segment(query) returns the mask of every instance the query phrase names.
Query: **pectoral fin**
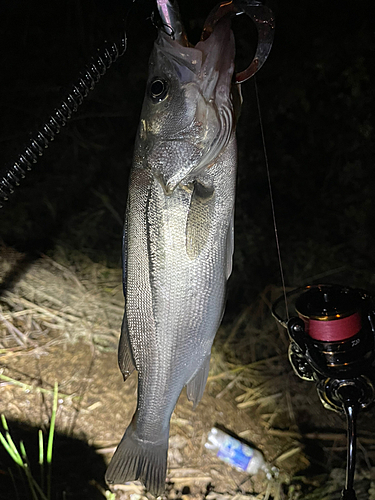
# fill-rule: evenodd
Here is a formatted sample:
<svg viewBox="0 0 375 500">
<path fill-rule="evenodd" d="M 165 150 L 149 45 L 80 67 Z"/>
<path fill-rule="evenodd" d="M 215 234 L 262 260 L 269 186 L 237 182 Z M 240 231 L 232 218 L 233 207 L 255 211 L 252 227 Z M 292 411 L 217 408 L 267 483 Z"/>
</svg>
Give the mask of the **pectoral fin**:
<svg viewBox="0 0 375 500">
<path fill-rule="evenodd" d="M 126 316 L 125 315 L 122 324 L 121 335 L 119 343 L 118 354 L 118 361 L 121 372 L 125 381 L 135 369 L 135 365 L 131 347 L 129 339 Z"/>
<path fill-rule="evenodd" d="M 189 400 L 193 402 L 193 408 L 195 408 L 201 399 L 205 388 L 209 371 L 210 359 L 210 353 L 204 360 L 201 366 L 198 371 L 195 375 L 187 384 L 187 396 Z"/>
<path fill-rule="evenodd" d="M 214 188 L 206 186 L 195 180 L 193 189 L 187 221 L 186 230 L 186 249 L 188 257 L 193 260 L 200 254 L 208 239 L 210 230 L 210 225 L 213 205 L 212 201 L 214 197 Z"/>
</svg>

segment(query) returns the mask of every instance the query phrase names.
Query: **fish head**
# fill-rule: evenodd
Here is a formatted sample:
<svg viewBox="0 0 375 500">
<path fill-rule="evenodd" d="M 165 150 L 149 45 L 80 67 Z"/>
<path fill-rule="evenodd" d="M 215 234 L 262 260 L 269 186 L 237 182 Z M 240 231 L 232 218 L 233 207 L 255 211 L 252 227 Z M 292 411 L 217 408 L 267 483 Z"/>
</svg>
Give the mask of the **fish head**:
<svg viewBox="0 0 375 500">
<path fill-rule="evenodd" d="M 235 46 L 229 18 L 219 21 L 210 36 L 193 47 L 186 46 L 160 30 L 149 62 L 149 76 L 141 115 L 135 159 L 141 162 L 145 168 L 149 168 L 162 185 L 166 194 L 171 194 L 177 185 L 190 182 L 206 168 L 210 167 L 226 146 L 234 130 L 234 121 L 231 87 L 234 64 Z"/>
</svg>

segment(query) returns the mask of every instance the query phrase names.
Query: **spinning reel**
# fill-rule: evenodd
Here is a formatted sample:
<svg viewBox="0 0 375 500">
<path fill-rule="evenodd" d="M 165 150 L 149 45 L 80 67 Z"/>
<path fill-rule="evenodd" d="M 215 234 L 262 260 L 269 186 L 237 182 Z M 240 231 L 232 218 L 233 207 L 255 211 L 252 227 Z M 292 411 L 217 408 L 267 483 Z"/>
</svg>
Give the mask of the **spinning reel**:
<svg viewBox="0 0 375 500">
<path fill-rule="evenodd" d="M 347 471 L 345 488 L 342 493 L 342 500 L 357 500 L 353 487 L 356 447 L 356 418 L 359 410 L 367 408 L 375 399 L 375 376 L 374 372 L 375 346 L 375 309 L 373 299 L 366 291 L 335 285 L 310 285 L 290 292 L 287 297 L 298 296 L 295 301 L 295 309 L 297 316 L 283 320 L 276 311 L 284 297 L 279 298 L 273 306 L 272 315 L 287 329 L 290 338 L 289 359 L 294 371 L 301 379 L 315 382 L 323 407 L 346 415 L 348 428 Z"/>
</svg>

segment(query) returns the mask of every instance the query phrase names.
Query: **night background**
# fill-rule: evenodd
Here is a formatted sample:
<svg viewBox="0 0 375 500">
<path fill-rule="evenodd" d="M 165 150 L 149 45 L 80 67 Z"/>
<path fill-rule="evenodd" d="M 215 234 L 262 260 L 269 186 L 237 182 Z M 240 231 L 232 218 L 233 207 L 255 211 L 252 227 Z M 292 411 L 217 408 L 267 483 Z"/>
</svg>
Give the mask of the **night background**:
<svg viewBox="0 0 375 500">
<path fill-rule="evenodd" d="M 125 54 L 110 69 L 0 211 L 0 245 L 24 253 L 25 268 L 42 254 L 74 264 L 78 252 L 113 270 L 121 266 L 122 222 L 126 204 L 128 178 L 147 74 L 148 59 L 157 33 L 150 19 L 153 5 L 151 1 L 128 1 L 70 0 L 64 1 L 2 1 L 0 7 L 0 174 L 18 157 L 31 134 L 35 133 L 65 96 L 71 85 L 105 40 L 120 43 L 126 18 L 128 46 Z M 274 11 L 276 20 L 275 38 L 269 58 L 256 77 L 274 200 L 276 218 L 286 285 L 290 289 L 310 283 L 327 282 L 359 287 L 375 293 L 374 216 L 374 84 L 375 28 L 371 1 L 289 1 L 266 3 Z M 268 286 L 280 287 L 281 283 L 254 83 L 253 79 L 242 84 L 243 106 L 237 129 L 239 157 L 235 222 L 235 248 L 233 273 L 228 283 L 228 299 L 224 325 L 230 325 Z M 255 30 L 250 20 L 241 15 L 232 22 L 237 45 L 236 70 L 242 70 L 250 63 L 256 43 Z M 190 40 L 196 44 L 207 15 L 217 1 L 180 0 L 179 5 Z M 10 287 L 22 273 L 22 267 L 7 280 Z"/>
<path fill-rule="evenodd" d="M 374 228 L 373 115 L 374 27 L 369 13 L 371 2 L 288 2 L 272 5 L 277 21 L 274 44 L 269 59 L 257 76 L 257 80 L 286 284 L 295 286 L 322 279 L 371 288 L 374 280 Z M 104 260 L 111 266 L 119 266 L 121 226 L 126 200 L 127 182 L 146 78 L 148 58 L 156 32 L 149 19 L 153 2 L 135 2 L 127 21 L 128 48 L 126 54 L 113 66 L 68 125 L 63 130 L 1 211 L 1 237 L 5 244 L 36 254 L 51 251 L 58 244 L 88 252 L 93 259 Z M 16 159 L 31 132 L 35 132 L 60 101 L 81 70 L 105 39 L 120 42 L 123 26 L 122 19 L 129 10 L 130 2 L 3 2 L 1 9 L 1 162 L 3 167 Z M 234 312 L 267 285 L 280 282 L 264 158 L 253 81 L 242 84 L 244 102 L 238 128 L 239 159 L 236 216 L 236 249 L 233 275 L 229 283 L 228 312 Z M 252 23 L 241 16 L 233 22 L 238 47 L 237 68 L 242 70 L 250 61 L 255 41 Z M 205 18 L 215 2 L 182 2 L 181 9 L 190 38 L 196 43 Z"/>
</svg>

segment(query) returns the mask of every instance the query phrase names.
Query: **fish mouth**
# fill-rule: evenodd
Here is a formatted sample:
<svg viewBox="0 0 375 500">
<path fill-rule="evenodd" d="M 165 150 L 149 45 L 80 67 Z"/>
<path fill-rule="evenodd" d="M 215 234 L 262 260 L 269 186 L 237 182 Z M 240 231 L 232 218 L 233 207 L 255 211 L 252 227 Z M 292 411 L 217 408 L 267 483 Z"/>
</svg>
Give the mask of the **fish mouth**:
<svg viewBox="0 0 375 500">
<path fill-rule="evenodd" d="M 176 95 L 181 92 L 185 109 L 183 126 L 178 125 L 175 130 L 168 130 L 166 134 L 150 148 L 151 153 L 148 157 L 149 164 L 163 188 L 166 195 L 171 195 L 178 185 L 186 185 L 216 162 L 217 158 L 226 147 L 233 133 L 235 120 L 231 92 L 234 67 L 235 45 L 230 18 L 222 18 L 215 25 L 210 35 L 204 40 L 199 41 L 194 47 L 188 44 L 186 37 L 181 35 L 183 28 L 178 37 L 165 30 L 165 25 L 160 27 L 155 46 L 153 74 L 160 75 L 166 74 L 176 91 Z M 164 151 L 168 150 L 185 151 L 183 161 L 179 162 L 179 168 L 175 168 L 177 157 L 166 158 Z"/>
<path fill-rule="evenodd" d="M 176 0 L 157 0 L 159 12 L 163 25 L 159 28 L 160 48 L 173 62 L 182 83 L 195 80 L 199 77 L 199 83 L 202 94 L 207 101 L 221 97 L 225 99 L 229 98 L 234 66 L 235 44 L 229 17 L 224 17 L 215 24 L 208 36 L 206 25 L 203 29 L 201 40 L 194 46 L 189 43 L 181 18 Z M 220 102 L 216 103 L 220 106 Z"/>
<path fill-rule="evenodd" d="M 206 102 L 213 103 L 219 111 L 224 104 L 230 107 L 232 80 L 234 70 L 235 42 L 233 33 L 231 29 L 231 22 L 229 18 L 222 18 L 215 25 L 211 34 L 204 40 L 199 41 L 195 46 L 184 45 L 185 38 L 178 40 L 167 34 L 163 29 L 159 29 L 159 36 L 155 46 L 173 66 L 175 73 L 181 85 L 194 82 Z"/>
<path fill-rule="evenodd" d="M 226 147 L 234 129 L 235 119 L 232 100 L 232 80 L 234 69 L 235 43 L 230 19 L 224 17 L 215 26 L 212 33 L 206 40 L 198 42 L 195 47 L 184 46 L 162 32 L 159 37 L 158 50 L 161 50 L 174 67 L 175 72 L 187 96 L 191 94 L 196 103 L 194 123 L 201 128 L 201 134 L 200 146 L 195 145 L 195 150 L 201 150 L 201 158 L 193 165 L 187 165 L 185 169 L 181 169 L 165 181 L 165 191 L 170 194 L 182 181 L 188 182 L 202 171 L 214 164 L 219 155 Z M 188 128 L 178 132 L 170 139 L 176 141 L 180 140 L 189 141 Z M 192 83 L 192 87 L 183 85 Z M 196 90 L 201 97 L 196 97 Z"/>
</svg>

